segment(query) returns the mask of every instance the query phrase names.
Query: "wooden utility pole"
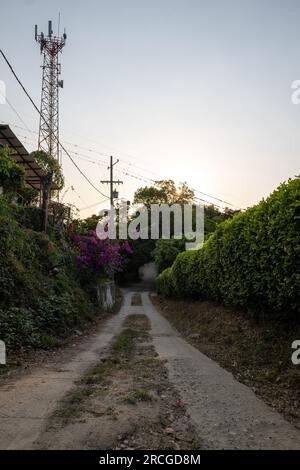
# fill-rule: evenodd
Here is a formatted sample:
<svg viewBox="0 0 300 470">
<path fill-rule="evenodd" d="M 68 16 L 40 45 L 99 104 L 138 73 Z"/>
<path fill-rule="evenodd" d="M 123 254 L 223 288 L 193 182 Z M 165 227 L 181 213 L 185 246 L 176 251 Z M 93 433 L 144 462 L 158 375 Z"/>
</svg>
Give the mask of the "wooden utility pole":
<svg viewBox="0 0 300 470">
<path fill-rule="evenodd" d="M 115 200 L 118 196 L 118 194 L 116 190 L 114 190 L 114 185 L 118 185 L 123 184 L 123 181 L 119 180 L 114 180 L 113 177 L 113 168 L 119 161 L 119 159 L 118 159 L 114 162 L 113 163 L 113 158 L 114 157 L 110 156 L 110 165 L 108 168 L 110 171 L 110 179 L 108 180 L 102 180 L 101 183 L 104 184 L 109 184 L 110 186 L 110 203 L 112 207 L 114 204 L 114 198 Z"/>
</svg>

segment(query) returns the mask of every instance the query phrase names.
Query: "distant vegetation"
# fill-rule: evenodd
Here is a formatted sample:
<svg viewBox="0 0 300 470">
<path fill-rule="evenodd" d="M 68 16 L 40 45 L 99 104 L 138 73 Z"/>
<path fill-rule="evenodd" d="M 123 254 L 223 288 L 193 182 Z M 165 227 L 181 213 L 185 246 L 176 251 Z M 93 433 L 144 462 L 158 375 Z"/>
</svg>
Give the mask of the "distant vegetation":
<svg viewBox="0 0 300 470">
<path fill-rule="evenodd" d="M 118 276 L 120 282 L 138 281 L 139 277 L 138 272 L 140 267 L 144 264 L 150 261 L 154 261 L 157 267 L 159 272 L 161 272 L 172 264 L 179 253 L 185 250 L 185 239 L 177 240 L 172 238 L 169 240 L 162 239 L 156 240 L 145 240 L 139 239 L 130 242 L 134 248 L 134 256 L 129 259 L 126 265 L 126 271 Z M 177 188 L 173 180 L 162 180 L 154 183 L 154 185 L 139 188 L 135 193 L 134 198 L 134 203 L 138 205 L 142 204 L 149 208 L 151 204 L 166 204 L 170 205 L 175 204 L 191 204 L 195 203 L 195 195 L 193 190 L 189 188 L 187 184 L 182 182 Z M 231 217 L 237 212 L 227 208 L 223 211 L 212 205 L 206 205 L 204 209 L 204 216 L 205 220 L 204 229 L 205 240 L 214 232 L 218 224 Z M 171 234 L 172 232 L 172 221 L 171 223 Z M 96 224 L 93 218 L 90 219 Z"/>
</svg>

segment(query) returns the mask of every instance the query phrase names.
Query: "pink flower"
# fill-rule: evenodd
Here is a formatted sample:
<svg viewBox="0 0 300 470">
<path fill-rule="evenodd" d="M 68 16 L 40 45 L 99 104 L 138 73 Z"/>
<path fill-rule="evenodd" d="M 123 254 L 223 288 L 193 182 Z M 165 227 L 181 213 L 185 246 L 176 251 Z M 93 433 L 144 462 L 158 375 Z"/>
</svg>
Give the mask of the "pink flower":
<svg viewBox="0 0 300 470">
<path fill-rule="evenodd" d="M 123 247 L 128 254 L 133 254 L 133 250 L 129 244 L 127 240 L 126 240 L 123 245 Z"/>
</svg>

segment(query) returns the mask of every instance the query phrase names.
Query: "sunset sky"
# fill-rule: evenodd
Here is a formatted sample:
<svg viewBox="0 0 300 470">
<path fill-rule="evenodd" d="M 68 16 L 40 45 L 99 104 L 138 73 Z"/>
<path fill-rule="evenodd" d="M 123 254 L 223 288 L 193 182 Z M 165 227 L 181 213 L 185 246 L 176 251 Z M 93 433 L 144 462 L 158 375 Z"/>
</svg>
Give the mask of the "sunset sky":
<svg viewBox="0 0 300 470">
<path fill-rule="evenodd" d="M 32 1 L 2 1 L 0 39 L 1 46 L 36 103 L 40 105 L 42 58 L 34 38 L 34 24 L 46 33 L 48 20 L 52 19 L 55 33 L 58 25 L 58 12 L 61 17 L 61 29 L 66 26 L 68 37 L 61 59 L 64 88 L 60 93 L 60 138 L 72 155 L 77 164 L 103 193 L 108 194 L 108 188 L 99 182 L 109 176 L 106 168 L 111 154 L 120 159 L 115 176 L 124 180 L 119 196 L 130 200 L 136 188 L 151 183 L 150 179 L 171 178 L 178 182 L 185 181 L 193 188 L 243 208 L 254 204 L 274 190 L 280 183 L 299 173 L 300 137 L 300 107 L 291 103 L 291 83 L 300 77 L 300 2 L 296 0 L 279 1 L 275 0 L 122 0 L 52 1 L 48 3 Z M 38 115 L 11 74 L 4 61 L 0 57 L 0 78 L 6 85 L 8 99 L 15 111 L 8 104 L 0 106 L 0 121 L 9 124 L 29 151 L 37 148 Z M 85 217 L 97 210 L 97 202 L 104 199 L 82 178 L 67 157 L 63 155 L 63 166 L 66 182 L 64 199 L 82 209 L 81 216 Z"/>
</svg>

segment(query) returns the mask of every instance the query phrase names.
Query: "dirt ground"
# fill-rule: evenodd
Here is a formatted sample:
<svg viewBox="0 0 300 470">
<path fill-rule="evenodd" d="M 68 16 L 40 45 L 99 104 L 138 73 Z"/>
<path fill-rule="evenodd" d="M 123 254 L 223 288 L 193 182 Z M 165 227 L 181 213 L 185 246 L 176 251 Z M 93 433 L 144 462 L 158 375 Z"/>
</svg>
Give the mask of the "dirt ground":
<svg viewBox="0 0 300 470">
<path fill-rule="evenodd" d="M 34 446 L 39 449 L 172 449 L 193 449 L 199 447 L 194 429 L 191 425 L 184 406 L 175 390 L 171 385 L 163 362 L 158 357 L 153 347 L 149 333 L 150 326 L 148 318 L 143 314 L 128 315 L 124 323 L 122 332 L 114 340 L 106 356 L 84 374 L 82 378 L 70 392 L 65 396 L 49 419 L 42 434 Z M 132 300 L 135 306 L 139 295 L 135 295 Z"/>
<path fill-rule="evenodd" d="M 276 323 L 260 321 L 245 317 L 245 313 L 210 302 L 189 302 L 166 299 L 154 296 L 152 300 L 162 313 L 180 332 L 188 341 L 206 355 L 215 360 L 223 367 L 233 373 L 234 377 L 248 386 L 260 397 L 274 409 L 283 414 L 285 418 L 300 429 L 300 368 L 292 364 L 291 359 L 292 350 L 291 345 L 294 340 L 300 338 L 300 330 L 299 325 Z"/>
</svg>

